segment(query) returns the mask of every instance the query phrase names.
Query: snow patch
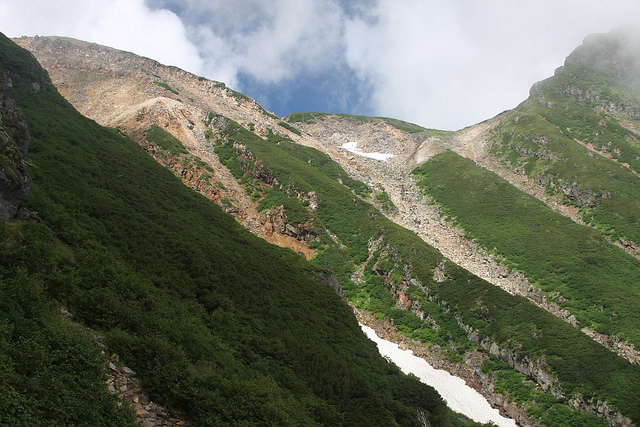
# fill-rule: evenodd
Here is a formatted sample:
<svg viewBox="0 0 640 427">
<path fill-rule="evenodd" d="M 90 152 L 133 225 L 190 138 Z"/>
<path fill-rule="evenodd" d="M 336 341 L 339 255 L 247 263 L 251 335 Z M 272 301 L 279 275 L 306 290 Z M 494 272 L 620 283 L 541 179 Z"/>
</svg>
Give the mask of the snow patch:
<svg viewBox="0 0 640 427">
<path fill-rule="evenodd" d="M 487 400 L 478 392 L 467 385 L 463 379 L 453 376 L 447 371 L 433 368 L 426 360 L 413 355 L 412 350 L 402 350 L 395 344 L 378 337 L 373 329 L 364 325 L 359 324 L 367 337 L 377 344 L 380 354 L 393 362 L 406 374 L 415 374 L 422 382 L 435 388 L 451 409 L 481 423 L 493 422 L 500 427 L 516 427 L 517 425 L 513 419 L 503 417 L 497 409 L 491 407 Z"/>
<path fill-rule="evenodd" d="M 372 152 L 366 153 L 361 150 L 357 148 L 357 142 L 349 142 L 344 144 L 340 147 L 348 151 L 361 156 L 378 160 L 385 161 L 395 156 L 392 154 L 387 154 L 376 152 Z"/>
</svg>

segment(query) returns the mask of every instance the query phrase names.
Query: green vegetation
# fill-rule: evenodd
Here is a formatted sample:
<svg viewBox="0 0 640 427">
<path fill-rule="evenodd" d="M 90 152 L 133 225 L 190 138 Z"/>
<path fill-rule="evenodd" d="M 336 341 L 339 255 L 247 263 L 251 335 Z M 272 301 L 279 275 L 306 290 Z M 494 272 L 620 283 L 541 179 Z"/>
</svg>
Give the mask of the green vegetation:
<svg viewBox="0 0 640 427">
<path fill-rule="evenodd" d="M 220 205 L 225 209 L 231 209 L 235 208 L 235 207 L 231 201 L 227 198 L 226 197 L 222 199 Z"/>
<path fill-rule="evenodd" d="M 291 123 L 298 123 L 313 124 L 318 123 L 316 119 L 320 119 L 325 116 L 330 115 L 327 113 L 314 113 L 308 112 L 310 113 L 292 113 L 285 118 Z"/>
<path fill-rule="evenodd" d="M 265 110 L 265 109 L 261 107 L 261 109 L 262 113 L 268 117 L 277 120 L 281 118 L 272 113 Z"/>
<path fill-rule="evenodd" d="M 47 294 L 53 288 L 67 285 L 63 282 L 71 278 L 69 269 L 52 275 L 56 263 L 70 255 L 68 249 L 60 245 L 52 245 L 56 238 L 50 230 L 33 223 L 0 224 L 0 240 L 4 243 L 0 247 L 0 425 L 46 425 L 55 426 L 78 425 L 135 426 L 132 410 L 117 405 L 117 399 L 108 392 L 104 384 L 104 368 L 106 361 L 88 334 L 61 318 Z M 23 245 L 32 247 L 31 252 L 26 248 L 16 249 Z"/>
<path fill-rule="evenodd" d="M 236 100 L 241 101 L 251 101 L 251 98 L 241 93 L 234 90 L 232 90 L 232 94 Z"/>
<path fill-rule="evenodd" d="M 515 372 L 507 365 L 494 357 L 490 357 L 483 362 L 482 373 L 493 375 L 495 390 L 508 398 L 510 402 L 524 405 L 528 415 L 542 424 L 547 426 L 602 427 L 608 425 L 606 421 L 593 414 L 573 410 L 552 396 L 544 393 L 537 389 L 534 383 L 521 374 Z"/>
<path fill-rule="evenodd" d="M 274 189 L 267 193 L 267 194 L 260 203 L 258 207 L 258 211 L 269 210 L 277 206 L 283 206 L 287 216 L 288 221 L 294 224 L 304 224 L 309 220 L 310 216 L 307 208 L 296 198 L 289 197 L 284 192 Z"/>
<path fill-rule="evenodd" d="M 291 154 L 299 159 L 304 161 L 310 166 L 319 170 L 325 175 L 346 186 L 361 197 L 367 197 L 370 191 L 369 187 L 365 184 L 350 177 L 337 163 L 333 162 L 328 155 L 318 150 L 312 148 L 299 145 L 285 140 L 281 145 L 283 149 L 287 150 Z"/>
<path fill-rule="evenodd" d="M 211 123 L 213 119 L 216 115 L 212 112 L 210 111 L 207 115 L 203 122 L 205 126 L 206 127 L 210 126 Z"/>
<path fill-rule="evenodd" d="M 227 167 L 234 177 L 238 180 L 242 179 L 244 174 L 242 168 L 239 163 L 237 158 L 237 154 L 232 142 L 220 143 L 220 140 L 213 151 L 219 156 L 220 162 Z"/>
<path fill-rule="evenodd" d="M 179 92 L 166 83 L 158 81 L 153 81 L 154 84 L 163 88 L 168 91 L 173 93 L 177 95 Z"/>
<path fill-rule="evenodd" d="M 383 212 L 387 213 L 391 213 L 397 210 L 396 206 L 394 204 L 385 191 L 376 191 L 374 197 L 377 203 L 381 208 Z"/>
<path fill-rule="evenodd" d="M 306 168 L 310 167 L 321 172 L 320 176 L 324 178 L 328 177 L 336 182 L 343 184 L 349 188 L 356 194 L 365 197 L 369 195 L 369 188 L 363 183 L 353 179 L 337 164 L 327 155 L 315 149 L 296 144 L 280 136 L 270 132 L 267 137 L 268 142 L 280 148 L 276 149 L 267 149 L 259 153 L 257 157 L 264 161 L 261 155 L 276 156 L 283 151 L 289 155 L 285 159 L 292 159 L 292 172 L 298 169 L 301 161 L 307 164 Z M 238 156 L 239 152 L 236 144 L 252 145 L 257 143 L 262 145 L 263 139 L 231 121 L 223 131 L 227 137 L 224 141 L 220 141 L 215 150 L 223 164 L 228 167 L 237 179 L 241 179 L 244 175 Z M 314 191 L 313 185 L 309 183 L 303 184 L 305 180 L 292 180 L 292 174 L 286 171 L 286 166 L 276 172 L 280 185 L 286 188 L 294 181 L 297 189 L 306 192 Z M 245 167 L 248 170 L 256 168 L 250 161 Z"/>
<path fill-rule="evenodd" d="M 473 425 L 448 409 L 435 390 L 406 375 L 380 357 L 375 346 L 361 332 L 349 307 L 332 291 L 320 286 L 312 277 L 314 268 L 293 252 L 272 246 L 247 232 L 221 209 L 182 185 L 174 175 L 151 159 L 142 148 L 115 130 L 101 128 L 75 111 L 56 91 L 30 55 L 3 37 L 0 41 L 0 62 L 13 81 L 12 95 L 26 116 L 30 127 L 33 186 L 26 205 L 39 213 L 42 222 L 0 224 L 0 376 L 0 418 L 8 425 L 128 425 L 132 421 L 130 412 L 117 406 L 106 390 L 99 353 L 85 335 L 56 317 L 54 301 L 70 309 L 76 321 L 104 334 L 109 348 L 121 356 L 121 360 L 137 372 L 152 399 L 182 412 L 197 425 L 419 425 L 417 409 L 427 410 L 432 425 Z M 42 89 L 33 92 L 34 80 Z"/>
<path fill-rule="evenodd" d="M 468 237 L 504 256 L 505 263 L 517 271 L 521 271 L 552 300 L 575 315 L 582 326 L 593 328 L 602 333 L 623 337 L 640 347 L 640 318 L 635 314 L 640 297 L 640 262 L 622 250 L 608 243 L 597 231 L 577 224 L 552 210 L 542 202 L 517 189 L 491 172 L 452 152 L 444 152 L 415 169 L 414 174 L 420 179 L 419 184 L 443 208 L 446 215 L 452 216 Z"/>
<path fill-rule="evenodd" d="M 278 125 L 300 136 L 301 134 L 301 132 L 297 129 L 289 124 L 285 122 L 279 122 Z M 251 128 L 250 130 L 252 130 Z"/>
<path fill-rule="evenodd" d="M 617 356 L 570 325 L 521 297 L 516 297 L 482 280 L 450 262 L 414 234 L 389 221 L 374 208 L 354 196 L 353 192 L 323 170 L 331 170 L 309 151 L 285 140 L 275 144 L 268 142 L 232 122 L 220 130 L 223 140 L 222 147 L 236 147 L 226 161 L 238 160 L 241 146 L 242 158 L 260 159 L 262 174 L 275 177 L 280 185 L 298 192 L 316 192 L 319 204 L 312 215 L 312 223 L 324 232 L 320 234 L 317 254 L 312 262 L 318 266 L 329 265 L 342 285 L 344 294 L 356 307 L 375 313 L 381 318 L 392 319 L 398 330 L 429 345 L 438 345 L 447 351 L 453 361 L 462 361 L 463 352 L 479 347 L 460 326 L 460 322 L 473 329 L 479 340 L 488 339 L 505 348 L 511 348 L 534 363 L 542 358 L 559 380 L 563 390 L 568 397 L 580 394 L 588 398 L 607 399 L 632 419 L 640 419 L 640 409 L 635 405 L 640 395 L 640 368 Z M 409 310 L 398 308 L 391 292 L 403 292 L 427 314 L 432 321 L 422 321 Z M 557 402 L 552 396 L 544 395 L 559 405 L 557 412 L 559 420 L 572 410 L 564 403 Z M 352 281 L 353 274 L 364 264 L 362 276 L 357 282 Z M 538 395 L 530 394 L 529 405 L 536 407 Z"/>
<path fill-rule="evenodd" d="M 185 156 L 185 160 L 186 159 L 188 164 L 191 163 L 195 164 L 196 168 L 200 168 L 212 173 L 214 172 L 213 168 L 206 162 L 202 160 L 199 156 L 191 155 Z"/>
<path fill-rule="evenodd" d="M 629 89 L 626 81 L 603 74 L 584 65 L 574 64 L 559 69 L 556 75 L 534 86 L 531 97 L 506 116 L 505 120 L 494 130 L 492 151 L 508 168 L 520 170 L 546 187 L 547 191 L 560 197 L 565 203 L 580 207 L 583 220 L 614 240 L 640 242 L 640 207 L 637 202 L 640 198 L 640 179 L 636 173 L 640 171 L 640 135 L 621 125 L 622 119 L 638 125 L 637 114 L 640 104 L 640 96 Z M 588 144 L 591 150 L 578 143 Z M 631 117 L 624 117 L 628 109 Z M 592 150 L 605 154 L 594 154 Z"/>
<path fill-rule="evenodd" d="M 171 134 L 163 129 L 156 125 L 152 125 L 149 129 L 146 130 L 146 139 L 150 142 L 155 144 L 164 150 L 175 155 L 188 154 L 188 152 L 181 142 Z"/>
</svg>

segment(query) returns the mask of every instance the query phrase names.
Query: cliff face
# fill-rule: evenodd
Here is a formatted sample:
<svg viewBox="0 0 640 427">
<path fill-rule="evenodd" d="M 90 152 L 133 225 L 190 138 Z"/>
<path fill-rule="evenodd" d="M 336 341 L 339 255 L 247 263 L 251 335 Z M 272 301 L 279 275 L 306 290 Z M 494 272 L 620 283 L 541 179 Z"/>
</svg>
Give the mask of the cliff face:
<svg viewBox="0 0 640 427">
<path fill-rule="evenodd" d="M 26 119 L 11 97 L 10 93 L 12 86 L 11 80 L 5 71 L 0 69 L 0 221 L 7 221 L 16 215 L 20 203 L 25 197 L 31 186 L 31 179 L 24 167 L 30 139 Z"/>
</svg>

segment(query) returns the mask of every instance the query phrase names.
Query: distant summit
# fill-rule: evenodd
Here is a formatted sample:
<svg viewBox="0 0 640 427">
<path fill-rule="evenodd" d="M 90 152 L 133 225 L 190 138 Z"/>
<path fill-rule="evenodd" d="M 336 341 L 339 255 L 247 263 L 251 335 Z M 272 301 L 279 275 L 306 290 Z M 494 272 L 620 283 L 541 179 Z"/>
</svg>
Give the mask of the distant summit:
<svg viewBox="0 0 640 427">
<path fill-rule="evenodd" d="M 587 67 L 599 74 L 624 80 L 629 80 L 635 82 L 636 88 L 640 90 L 640 33 L 637 29 L 625 28 L 620 28 L 604 34 L 592 34 L 586 37 L 582 45 L 577 48 L 566 58 L 564 66 L 557 71 L 564 74 L 574 68 L 582 68 Z"/>
</svg>

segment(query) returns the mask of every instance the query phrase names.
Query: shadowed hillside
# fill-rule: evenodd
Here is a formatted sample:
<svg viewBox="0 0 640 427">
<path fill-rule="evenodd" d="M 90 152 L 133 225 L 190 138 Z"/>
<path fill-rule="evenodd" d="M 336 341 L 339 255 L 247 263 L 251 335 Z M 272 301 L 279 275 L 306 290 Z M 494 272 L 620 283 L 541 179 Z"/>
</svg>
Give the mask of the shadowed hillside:
<svg viewBox="0 0 640 427">
<path fill-rule="evenodd" d="M 59 95 L 33 57 L 2 36 L 0 47 L 0 63 L 13 84 L 10 95 L 25 115 L 31 137 L 29 156 L 34 184 L 25 202 L 33 221 L 14 220 L 0 224 L 0 360 L 1 368 L 0 421 L 10 425 L 132 425 L 132 414 L 108 393 L 102 374 L 106 361 L 77 323 L 104 334 L 107 346 L 136 371 L 151 396 L 199 425 L 419 425 L 427 417 L 433 425 L 470 424 L 450 411 L 434 390 L 406 376 L 379 356 L 374 345 L 363 336 L 349 307 L 334 292 L 315 281 L 317 269 L 289 250 L 277 248 L 250 234 L 222 210 L 188 188 L 127 137 L 81 116 Z M 55 306 L 63 306 L 74 315 L 74 324 L 59 318 Z"/>
</svg>

